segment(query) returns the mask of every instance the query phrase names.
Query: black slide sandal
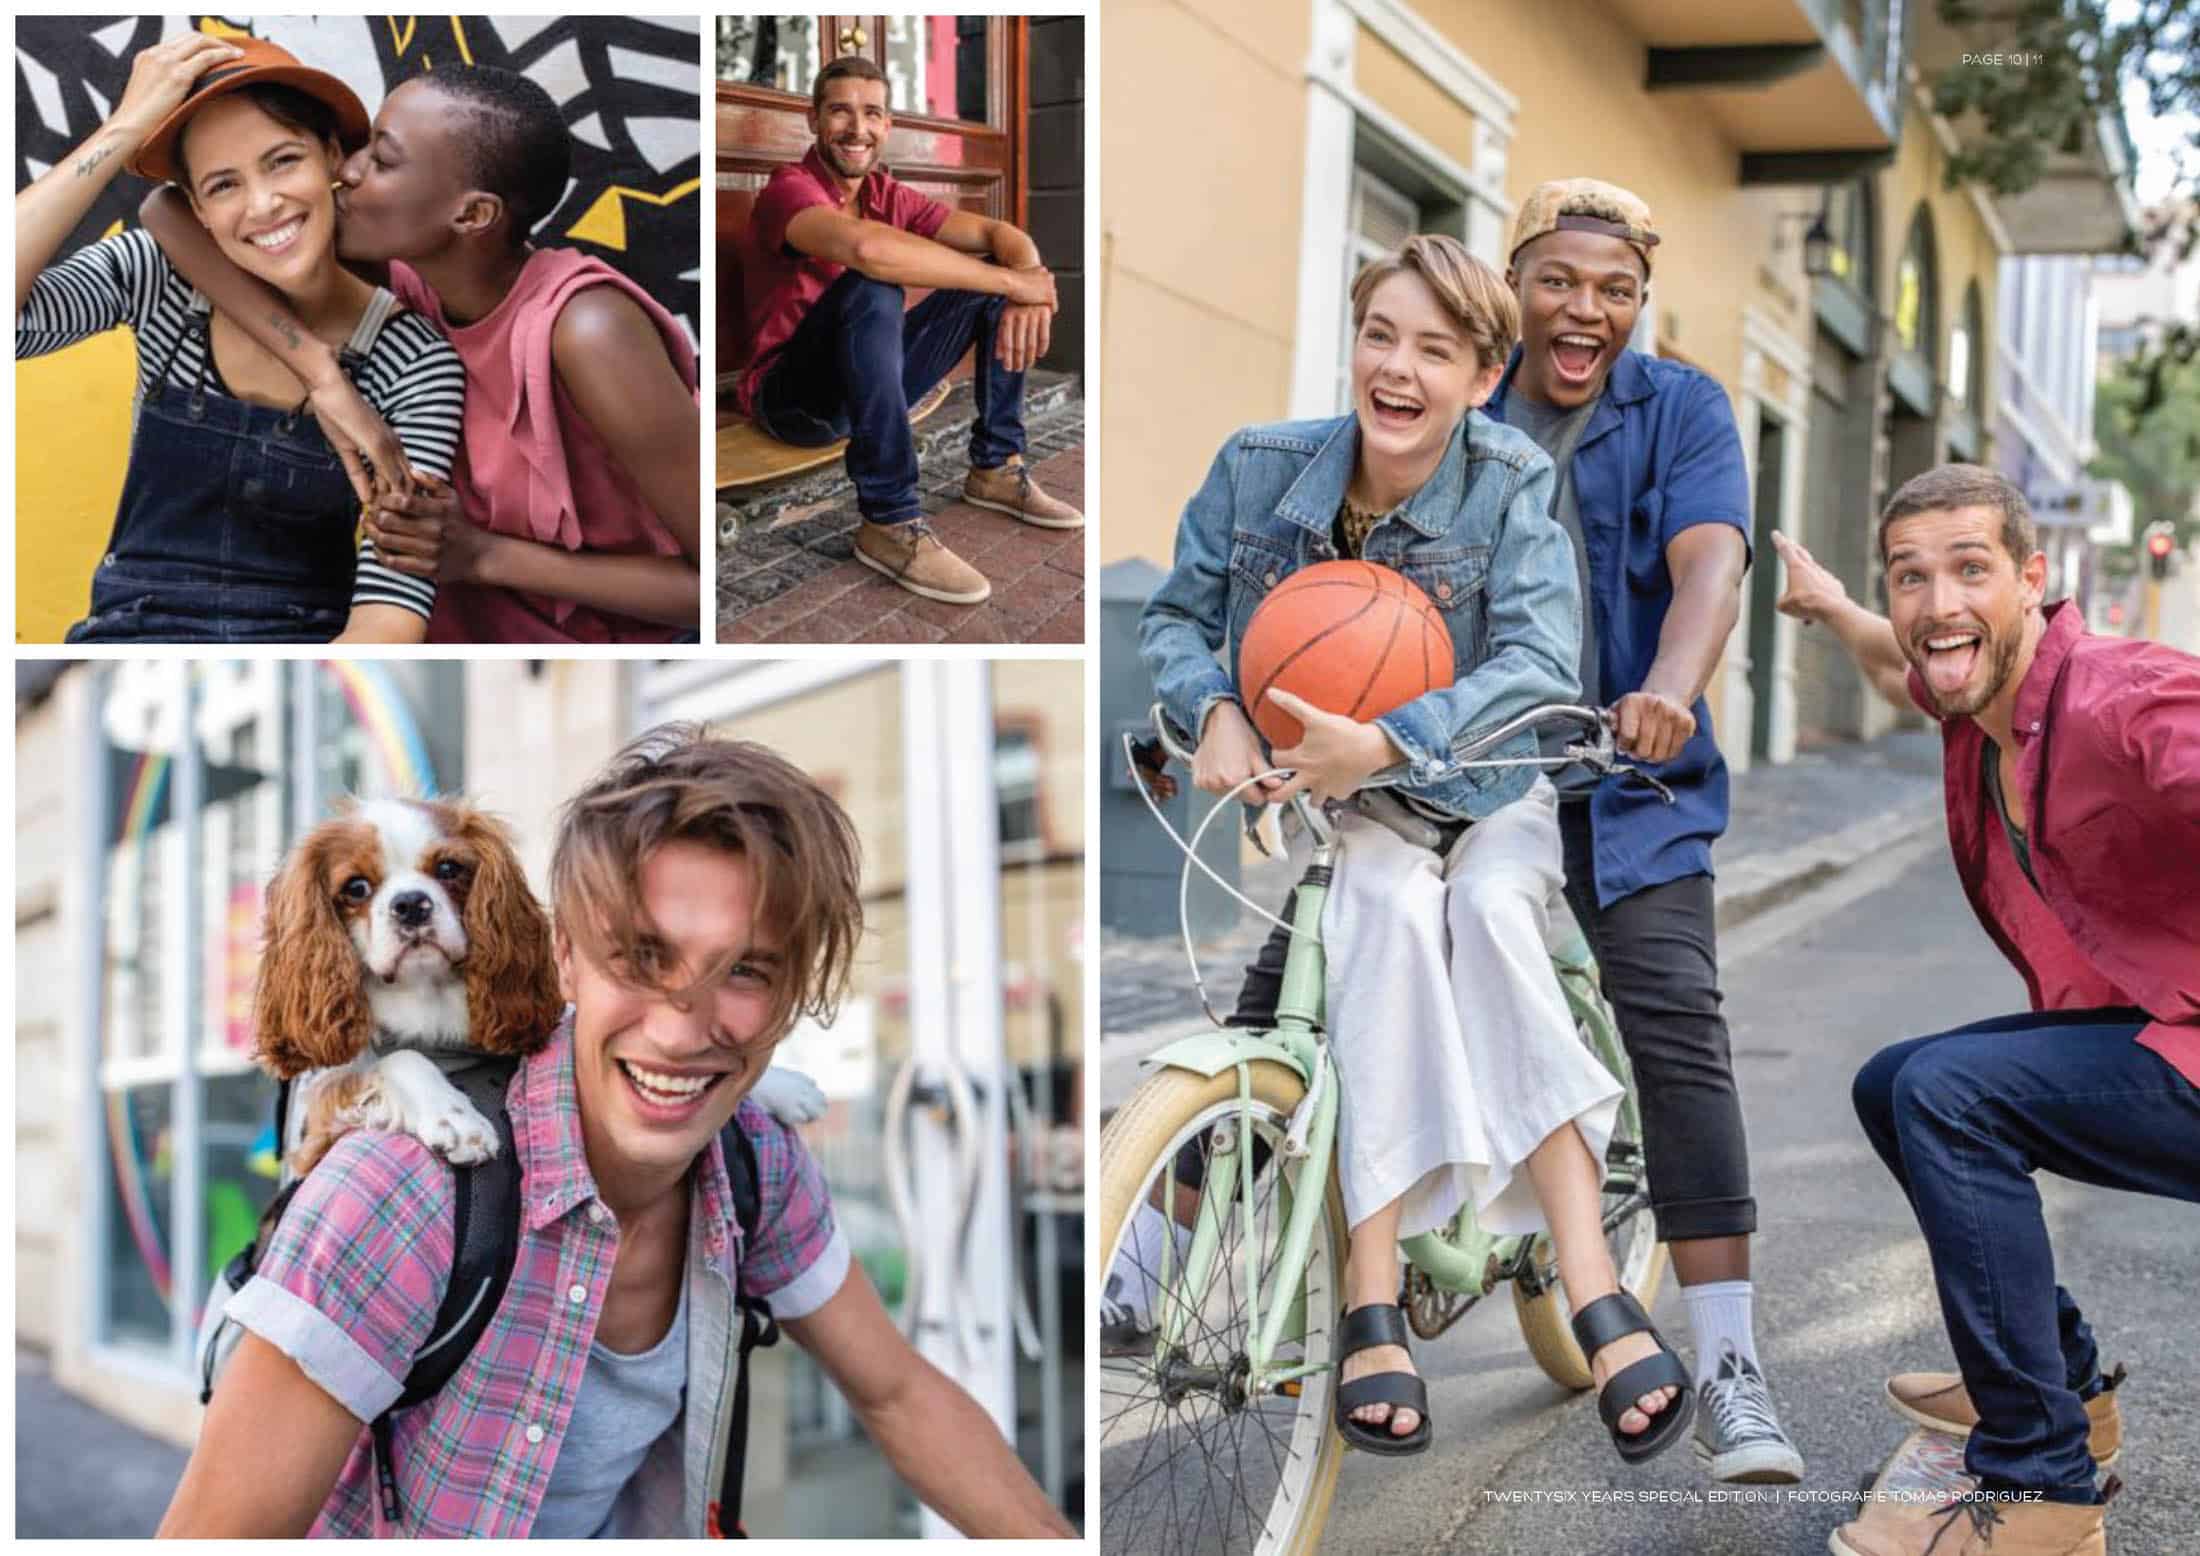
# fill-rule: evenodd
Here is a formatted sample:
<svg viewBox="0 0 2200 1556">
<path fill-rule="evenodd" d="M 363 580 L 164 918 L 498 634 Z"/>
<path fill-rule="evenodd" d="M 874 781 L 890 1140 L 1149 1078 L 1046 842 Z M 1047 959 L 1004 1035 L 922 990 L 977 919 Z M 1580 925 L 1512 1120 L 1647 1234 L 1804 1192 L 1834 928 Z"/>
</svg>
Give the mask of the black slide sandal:
<svg viewBox="0 0 2200 1556">
<path fill-rule="evenodd" d="M 1693 1416 L 1694 1392 L 1690 1373 L 1651 1322 L 1636 1298 L 1623 1290 L 1595 1300 L 1572 1317 L 1572 1331 L 1586 1359 L 1616 1340 L 1637 1332 L 1648 1332 L 1659 1347 L 1658 1353 L 1629 1364 L 1614 1375 L 1598 1394 L 1598 1413 L 1623 1462 L 1641 1464 L 1668 1449 L 1686 1430 Z M 1663 1410 L 1651 1416 L 1651 1425 L 1639 1434 L 1625 1434 L 1618 1428 L 1618 1421 L 1644 1394 L 1670 1385 L 1679 1391 Z"/>
<path fill-rule="evenodd" d="M 1425 1382 L 1416 1374 L 1392 1371 L 1372 1374 L 1338 1386 L 1333 1419 L 1348 1444 L 1372 1453 L 1391 1456 L 1411 1455 L 1426 1450 L 1433 1438 Z M 1363 1350 L 1390 1345 L 1410 1349 L 1402 1310 L 1395 1304 L 1369 1304 L 1341 1316 L 1339 1330 L 1338 1363 Z M 1351 1411 L 1377 1403 L 1416 1410 L 1421 1417 L 1414 1431 L 1401 1437 L 1389 1430 L 1390 1420 L 1373 1426 L 1351 1419 Z"/>
</svg>

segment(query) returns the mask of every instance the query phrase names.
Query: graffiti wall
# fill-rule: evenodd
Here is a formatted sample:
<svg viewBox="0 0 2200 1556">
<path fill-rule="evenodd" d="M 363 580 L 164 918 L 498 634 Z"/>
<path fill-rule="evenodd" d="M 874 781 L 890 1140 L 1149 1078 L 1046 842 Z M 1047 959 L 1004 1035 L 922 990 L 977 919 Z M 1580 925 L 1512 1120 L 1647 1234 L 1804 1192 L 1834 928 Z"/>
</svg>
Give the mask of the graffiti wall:
<svg viewBox="0 0 2200 1556">
<path fill-rule="evenodd" d="M 469 62 L 526 73 L 558 100 L 573 138 L 573 182 L 533 240 L 583 247 L 634 277 L 685 324 L 692 341 L 699 338 L 701 42 L 699 18 L 407 16 L 80 18 L 25 16 L 16 21 L 16 187 L 20 190 L 88 136 L 120 100 L 136 52 L 184 29 L 247 33 L 277 41 L 304 63 L 345 79 L 372 113 L 388 90 L 416 73 Z M 53 643 L 82 614 L 120 494 L 128 442 L 133 354 L 125 331 L 17 367 L 17 640 Z M 69 249 L 131 224 L 149 185 L 123 174 L 72 237 Z"/>
</svg>

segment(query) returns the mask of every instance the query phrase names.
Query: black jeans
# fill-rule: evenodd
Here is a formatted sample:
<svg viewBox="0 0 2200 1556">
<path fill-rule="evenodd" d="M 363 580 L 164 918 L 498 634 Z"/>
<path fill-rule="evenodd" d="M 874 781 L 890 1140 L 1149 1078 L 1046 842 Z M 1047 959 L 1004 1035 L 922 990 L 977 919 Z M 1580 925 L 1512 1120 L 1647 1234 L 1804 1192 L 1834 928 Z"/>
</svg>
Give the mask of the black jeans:
<svg viewBox="0 0 2200 1556">
<path fill-rule="evenodd" d="M 1892 1045 L 1867 1062 L 1854 1081 L 1853 1101 L 1868 1138 L 1912 1204 L 1929 1249 L 1941 1309 L 1965 1384 L 1981 1416 L 1967 1445 L 1967 1468 L 1994 1489 L 2039 1490 L 2052 1500 L 2091 1504 L 2095 1499 L 2084 1400 L 2101 1389 L 2096 1342 L 2070 1293 L 2058 1284 L 2034 1172 L 2044 1170 L 2074 1181 L 2200 1202 L 2200 1092 L 2163 1058 L 2133 1040 L 2149 1021 L 2144 1011 L 2111 1010 L 2018 1014 Z"/>
<path fill-rule="evenodd" d="M 1750 1192 L 1746 1140 L 1717 979 L 1712 882 L 1703 875 L 1645 889 L 1598 911 L 1593 904 L 1589 818 L 1586 804 L 1568 803 L 1560 806 L 1568 901 L 1589 942 L 1632 1065 L 1641 1107 L 1651 1200 L 1660 1236 L 1667 1240 L 1747 1235 L 1756 1229 L 1756 1206 Z M 1272 1026 L 1290 937 L 1278 928 L 1247 968 L 1231 1026 Z"/>
<path fill-rule="evenodd" d="M 1677 1240 L 1752 1234 L 1758 1218 L 1750 1187 L 1746 1138 L 1718 981 L 1713 884 L 1709 875 L 1695 875 L 1643 889 L 1600 909 L 1595 904 L 1592 824 L 1587 803 L 1560 806 L 1567 899 L 1597 961 L 1604 995 L 1612 1007 L 1639 1095 L 1651 1201 L 1661 1238 Z"/>
</svg>

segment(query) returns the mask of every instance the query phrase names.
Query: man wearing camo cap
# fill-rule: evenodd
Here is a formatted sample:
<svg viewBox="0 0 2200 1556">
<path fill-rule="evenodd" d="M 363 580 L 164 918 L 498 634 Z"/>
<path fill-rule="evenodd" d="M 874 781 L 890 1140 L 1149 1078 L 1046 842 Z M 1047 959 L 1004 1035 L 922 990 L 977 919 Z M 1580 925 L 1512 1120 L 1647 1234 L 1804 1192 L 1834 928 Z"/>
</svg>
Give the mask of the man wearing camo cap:
<svg viewBox="0 0 2200 1556">
<path fill-rule="evenodd" d="M 1738 614 L 1752 512 L 1742 448 L 1726 392 L 1703 372 L 1629 349 L 1660 241 L 1647 204 L 1626 189 L 1586 178 L 1544 182 L 1527 195 L 1513 227 L 1507 278 L 1521 300 L 1521 339 L 1486 413 L 1527 432 L 1551 455 L 1558 477 L 1552 507 L 1574 542 L 1585 607 L 1581 675 L 1585 699 L 1616 709 L 1620 744 L 1674 793 L 1670 808 L 1647 785 L 1573 770 L 1557 774 L 1569 902 L 1596 955 L 1640 1089 L 1653 1209 L 1683 1289 L 1695 1345 L 1697 1457 L 1718 1481 L 1799 1482 L 1804 1462 L 1782 1429 L 1755 1352 L 1748 1241 L 1756 1226 L 1744 1130 L 1718 985 L 1710 852 L 1728 817 L 1727 775 L 1701 698 Z"/>
</svg>

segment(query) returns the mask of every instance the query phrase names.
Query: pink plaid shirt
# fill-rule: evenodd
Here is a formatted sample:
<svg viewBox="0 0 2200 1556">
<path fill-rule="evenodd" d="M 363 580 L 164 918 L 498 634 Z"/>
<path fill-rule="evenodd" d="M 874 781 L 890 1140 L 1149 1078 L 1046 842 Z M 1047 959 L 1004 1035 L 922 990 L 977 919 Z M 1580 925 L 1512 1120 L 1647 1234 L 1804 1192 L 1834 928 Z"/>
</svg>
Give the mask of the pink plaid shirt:
<svg viewBox="0 0 2200 1556">
<path fill-rule="evenodd" d="M 515 1267 L 497 1314 L 467 1360 L 435 1398 L 392 1421 L 401 1526 L 382 1526 L 366 1424 L 396 1400 L 446 1290 L 453 1253 L 453 1170 L 410 1136 L 356 1131 L 339 1142 L 301 1185 L 251 1282 L 230 1301 L 229 1315 L 281 1350 L 364 1424 L 312 1534 L 318 1536 L 526 1537 L 537 1515 L 579 1389 L 618 1247 L 617 1223 L 596 1195 L 579 1134 L 569 1013 L 547 1048 L 521 1064 L 509 1096 L 522 1173 L 523 1217 Z M 702 1537 L 711 1531 L 738 1323 L 733 1292 L 765 1298 L 781 1320 L 811 1314 L 839 1290 L 850 1263 L 819 1168 L 792 1131 L 747 1100 L 737 1116 L 756 1147 L 761 1211 L 756 1247 L 743 1249 L 720 1148 L 715 1138 L 693 1174 L 688 1256 L 689 1348 L 685 1407 L 620 1495 L 611 1528 L 616 1535 Z"/>
</svg>

